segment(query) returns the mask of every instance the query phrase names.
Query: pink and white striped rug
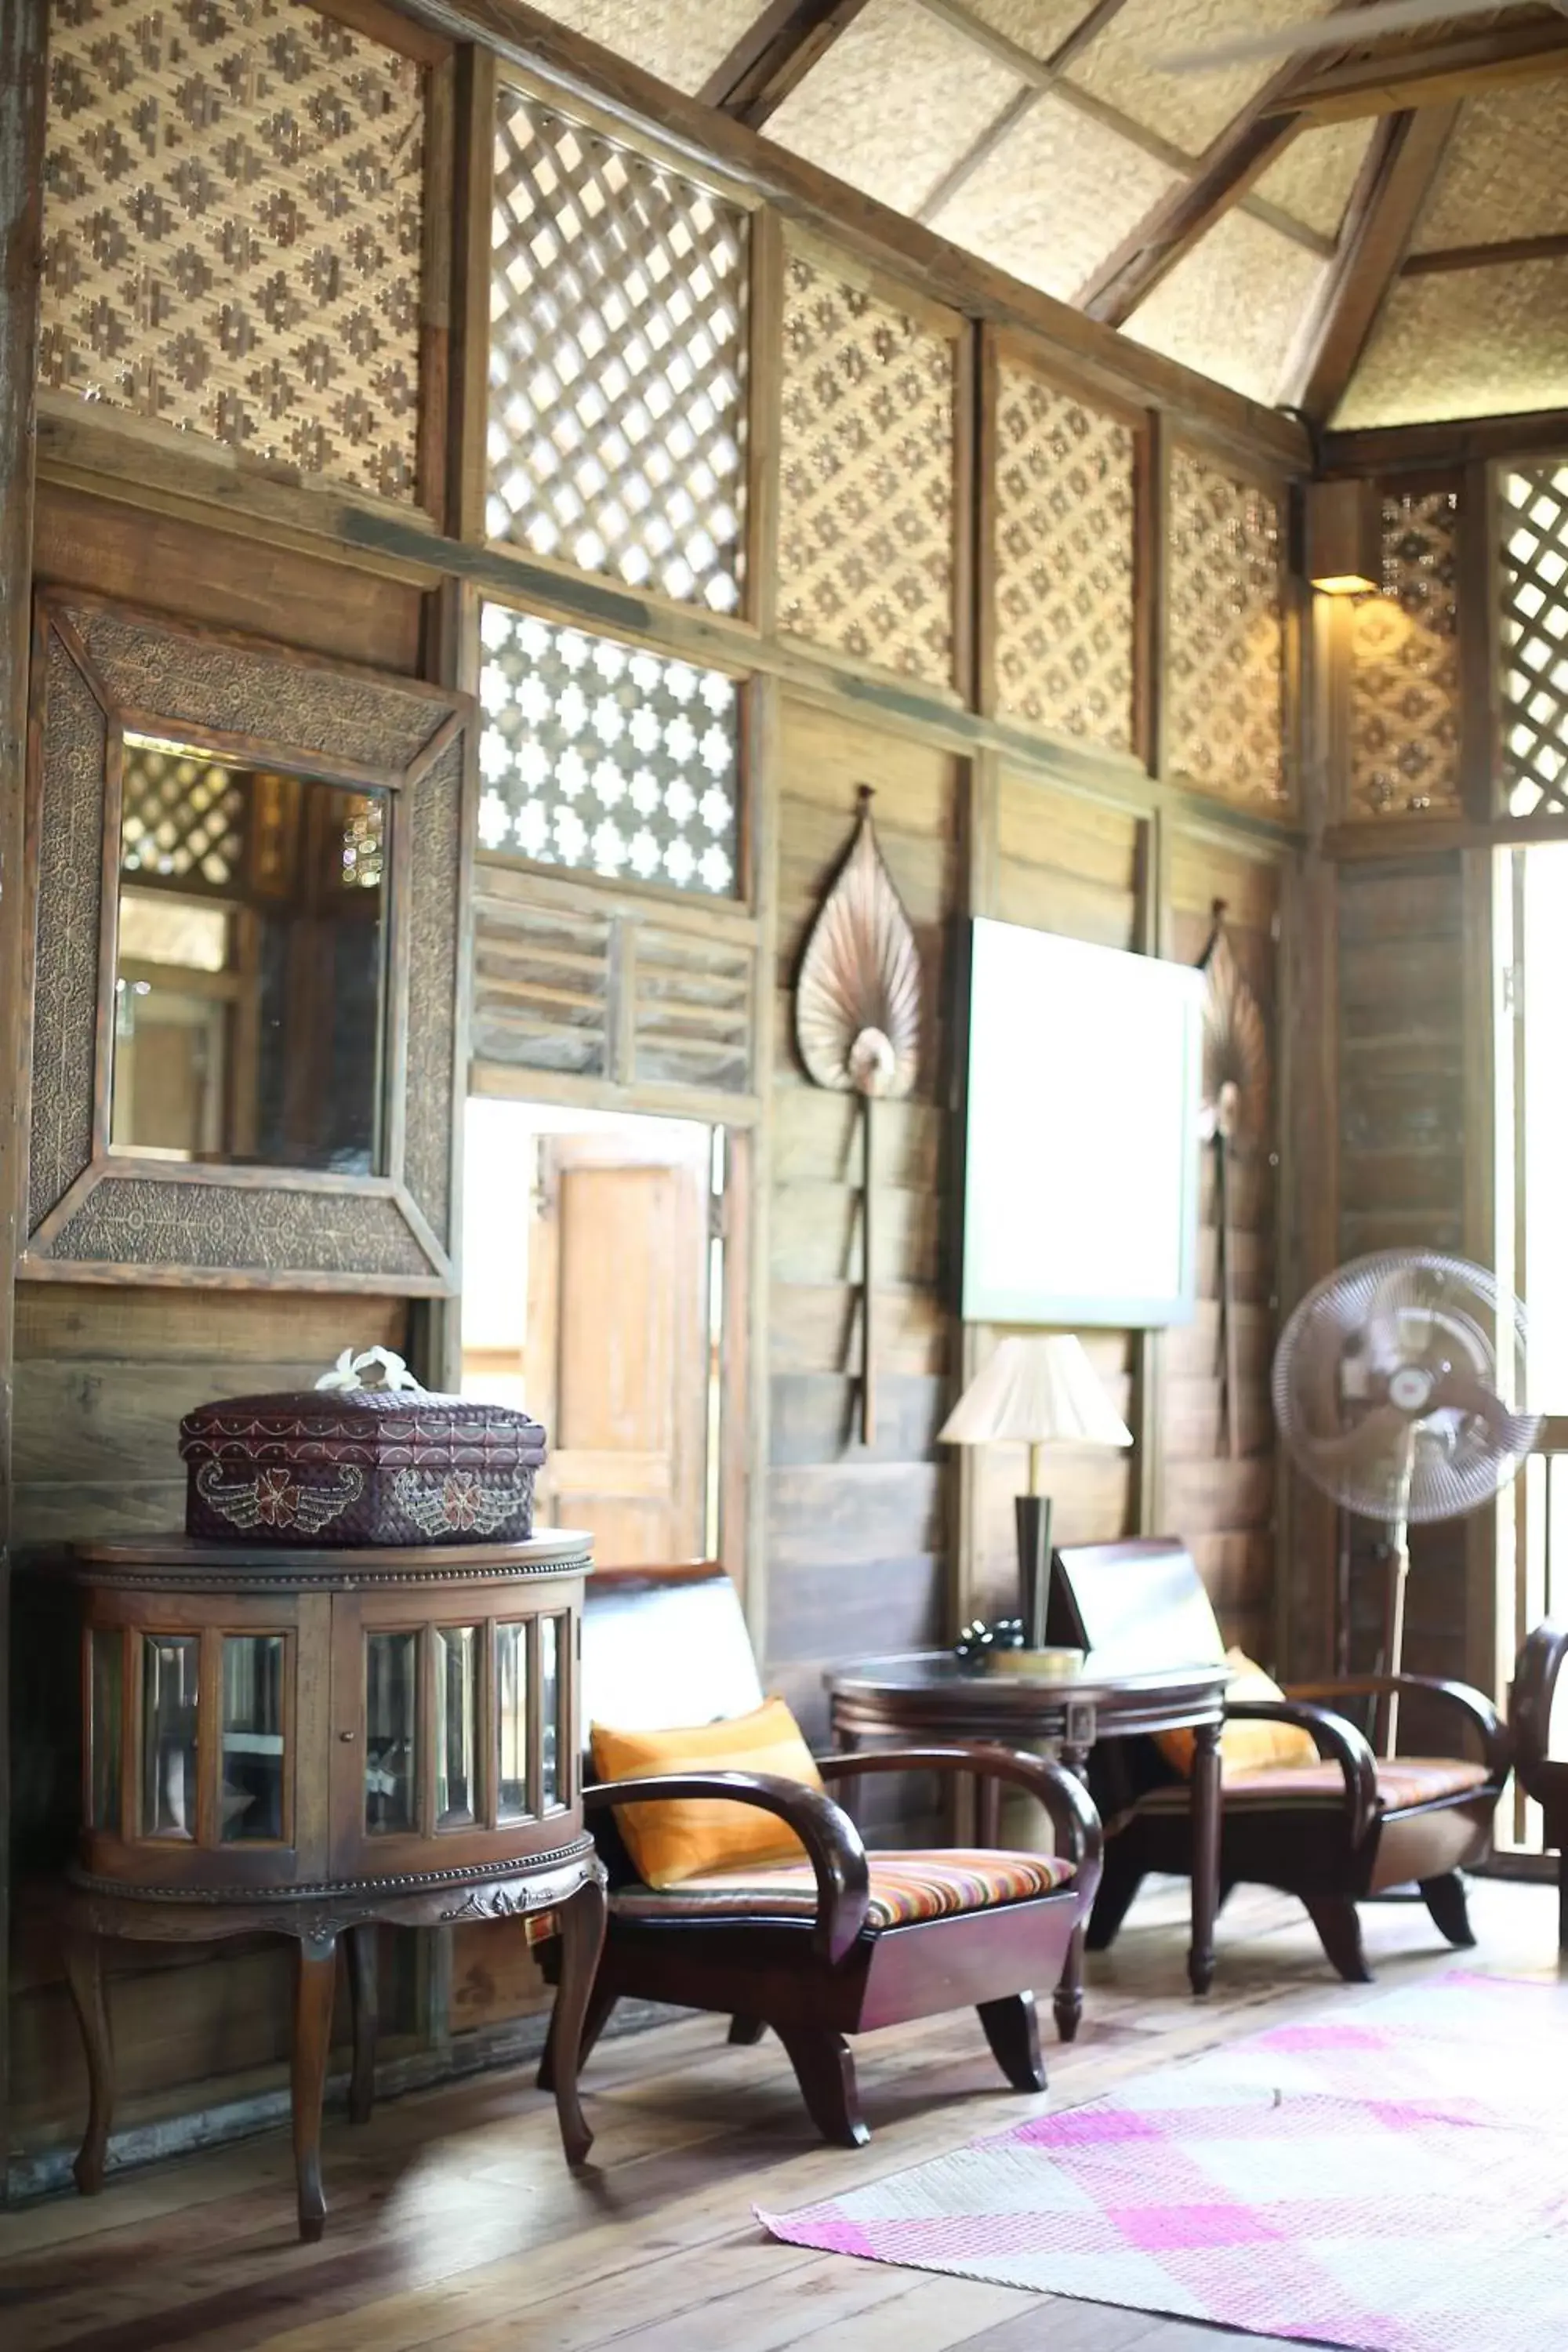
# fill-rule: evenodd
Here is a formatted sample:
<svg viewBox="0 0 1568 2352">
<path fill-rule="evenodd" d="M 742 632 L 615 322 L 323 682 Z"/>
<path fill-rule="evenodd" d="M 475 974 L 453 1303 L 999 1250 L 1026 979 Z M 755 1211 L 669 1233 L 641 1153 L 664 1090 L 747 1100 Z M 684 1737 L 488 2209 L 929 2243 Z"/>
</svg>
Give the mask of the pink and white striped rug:
<svg viewBox="0 0 1568 2352">
<path fill-rule="evenodd" d="M 1102 2098 L 1043 2117 L 820 2205 L 758 2220 L 789 2243 L 1368 2352 L 1563 2352 L 1568 2346 L 1568 1984 L 1454 1972 L 1318 2020 L 1282 2026 L 1138 2078 Z"/>
</svg>

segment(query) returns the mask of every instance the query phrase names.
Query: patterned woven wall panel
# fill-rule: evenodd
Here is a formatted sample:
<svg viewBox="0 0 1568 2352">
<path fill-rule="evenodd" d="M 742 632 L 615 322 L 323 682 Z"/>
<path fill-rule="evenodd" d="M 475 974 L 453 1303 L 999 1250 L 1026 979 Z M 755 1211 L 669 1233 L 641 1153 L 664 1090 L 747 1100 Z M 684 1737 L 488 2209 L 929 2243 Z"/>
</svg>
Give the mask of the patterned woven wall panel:
<svg viewBox="0 0 1568 2352">
<path fill-rule="evenodd" d="M 45 384 L 229 444 L 254 456 L 404 501 L 416 493 L 425 95 L 423 69 L 413 60 L 294 0 L 216 0 L 153 11 L 141 0 L 55 0 L 51 26 L 40 375 Z"/>
<path fill-rule="evenodd" d="M 788 260 L 784 296 L 779 625 L 794 635 L 934 684 L 951 684 L 952 672 L 955 509 L 954 457 L 954 345 L 951 341 L 797 251 Z"/>
<path fill-rule="evenodd" d="M 1568 813 L 1568 465 L 1562 462 L 1505 475 L 1501 508 L 1503 768 L 1510 806 L 1516 813 Z"/>
<path fill-rule="evenodd" d="M 1168 757 L 1173 772 L 1235 803 L 1279 808 L 1289 796 L 1285 772 L 1281 514 L 1276 500 L 1258 486 L 1235 479 L 1180 447 L 1172 454 L 1169 504 Z"/>
<path fill-rule="evenodd" d="M 997 712 L 1123 751 L 1132 745 L 1134 667 L 1134 436 L 1129 425 L 1084 405 L 1025 366 L 1004 360 L 998 369 L 994 499 L 994 688 Z"/>
<path fill-rule="evenodd" d="M 1351 617 L 1350 813 L 1354 817 L 1379 818 L 1405 814 L 1459 812 L 1459 674 L 1456 581 L 1457 499 L 1450 493 L 1386 499 L 1383 506 L 1383 593 L 1356 600 Z"/>
<path fill-rule="evenodd" d="M 742 569 L 746 218 L 702 188 L 510 91 L 499 100 L 494 187 L 488 527 L 490 537 L 724 613 L 739 607 Z"/>
<path fill-rule="evenodd" d="M 482 644 L 479 837 L 483 847 L 605 876 L 730 896 L 738 889 L 739 699 L 735 683 L 723 675 L 487 604 L 480 617 Z"/>
</svg>

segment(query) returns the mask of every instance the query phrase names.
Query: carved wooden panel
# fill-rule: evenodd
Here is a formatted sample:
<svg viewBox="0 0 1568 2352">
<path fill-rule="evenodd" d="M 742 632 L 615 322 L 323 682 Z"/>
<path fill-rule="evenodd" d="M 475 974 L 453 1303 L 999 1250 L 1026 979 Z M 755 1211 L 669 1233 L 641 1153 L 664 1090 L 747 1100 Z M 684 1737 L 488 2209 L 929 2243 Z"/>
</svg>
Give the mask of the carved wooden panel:
<svg viewBox="0 0 1568 2352">
<path fill-rule="evenodd" d="M 1510 808 L 1516 813 L 1568 813 L 1568 464 L 1559 462 L 1504 475 L 1501 505 L 1503 770 Z"/>
<path fill-rule="evenodd" d="M 953 668 L 955 346 L 948 337 L 797 249 L 789 253 L 784 294 L 779 625 L 796 636 L 934 684 L 951 685 Z"/>
<path fill-rule="evenodd" d="M 1457 499 L 1449 492 L 1385 498 L 1383 507 L 1383 573 L 1380 594 L 1356 599 L 1351 617 L 1350 815 L 1374 819 L 1401 814 L 1459 813 L 1460 689 L 1456 579 Z"/>
<path fill-rule="evenodd" d="M 743 561 L 747 226 L 744 214 L 699 185 L 507 89 L 499 97 L 494 185 L 488 526 L 489 536 L 723 613 L 740 606 Z"/>
<path fill-rule="evenodd" d="M 493 604 L 482 611 L 480 842 L 487 850 L 512 850 L 533 859 L 612 877 L 727 896 L 738 890 L 739 697 L 730 677 L 572 627 L 558 626 Z"/>
<path fill-rule="evenodd" d="M 1004 358 L 998 364 L 994 499 L 994 695 L 997 712 L 1121 751 L 1132 747 L 1134 677 L 1134 434 L 1129 425 L 1077 400 L 1025 366 Z"/>
<path fill-rule="evenodd" d="M 1289 798 L 1284 751 L 1283 527 L 1279 503 L 1259 486 L 1234 478 L 1185 449 L 1172 452 L 1169 497 L 1168 755 L 1172 772 L 1234 803 L 1282 809 Z"/>
<path fill-rule="evenodd" d="M 198 5 L 151 11 L 142 0 L 56 0 L 52 10 L 40 374 L 46 384 L 396 500 L 415 498 L 417 458 L 426 71 L 415 59 L 296 0 L 200 0 Z"/>
<path fill-rule="evenodd" d="M 28 821 L 32 859 L 31 1121 L 26 1276 L 178 1281 L 190 1269 L 224 1282 L 439 1293 L 452 1285 L 451 1145 L 458 1097 L 457 1046 L 464 990 L 467 704 L 461 696 L 362 670 L 347 671 L 250 640 L 219 637 L 73 593 L 40 599 Z M 126 770 L 136 780 L 147 737 L 393 793 L 392 924 L 402 943 L 389 977 L 385 1050 L 390 1142 L 383 1174 L 368 1175 L 172 1160 L 110 1145 L 109 1131 L 115 978 L 115 908 L 104 908 L 105 841 L 121 845 Z M 374 817 L 343 852 L 373 866 L 387 854 Z"/>
</svg>

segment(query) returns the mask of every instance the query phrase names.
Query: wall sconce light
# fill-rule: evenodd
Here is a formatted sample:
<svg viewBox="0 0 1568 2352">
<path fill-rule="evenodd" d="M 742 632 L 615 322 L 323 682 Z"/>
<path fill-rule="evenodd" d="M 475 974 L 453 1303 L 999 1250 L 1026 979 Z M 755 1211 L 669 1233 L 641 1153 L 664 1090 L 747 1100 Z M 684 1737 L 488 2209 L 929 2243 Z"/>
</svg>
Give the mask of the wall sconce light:
<svg viewBox="0 0 1568 2352">
<path fill-rule="evenodd" d="M 1311 586 L 1321 594 L 1350 596 L 1378 593 L 1382 585 L 1382 500 L 1376 484 L 1362 481 L 1337 481 L 1308 485 L 1305 495 L 1305 538 L 1306 569 Z"/>
</svg>

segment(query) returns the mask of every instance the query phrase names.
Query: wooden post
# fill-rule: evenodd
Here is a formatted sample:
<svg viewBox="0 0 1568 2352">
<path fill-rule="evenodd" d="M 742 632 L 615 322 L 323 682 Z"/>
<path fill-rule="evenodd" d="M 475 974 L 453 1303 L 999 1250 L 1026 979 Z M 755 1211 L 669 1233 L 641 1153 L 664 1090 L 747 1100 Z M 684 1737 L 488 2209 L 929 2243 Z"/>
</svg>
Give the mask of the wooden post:
<svg viewBox="0 0 1568 2352">
<path fill-rule="evenodd" d="M 34 457 L 47 15 L 46 0 L 8 0 L 0 12 L 0 2147 L 8 2147 L 8 1870 L 10 1807 L 7 1715 L 15 1262 L 20 1242 L 26 1109 L 20 1085 L 21 1051 L 28 1012 L 23 1002 L 25 807 Z"/>
</svg>

